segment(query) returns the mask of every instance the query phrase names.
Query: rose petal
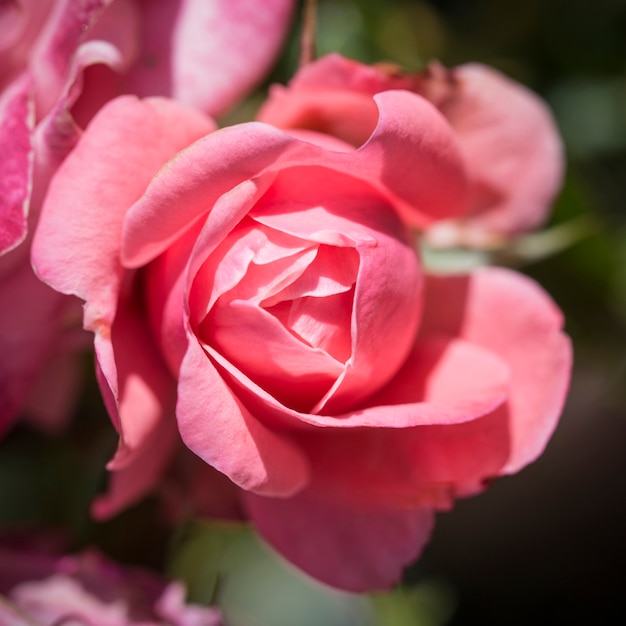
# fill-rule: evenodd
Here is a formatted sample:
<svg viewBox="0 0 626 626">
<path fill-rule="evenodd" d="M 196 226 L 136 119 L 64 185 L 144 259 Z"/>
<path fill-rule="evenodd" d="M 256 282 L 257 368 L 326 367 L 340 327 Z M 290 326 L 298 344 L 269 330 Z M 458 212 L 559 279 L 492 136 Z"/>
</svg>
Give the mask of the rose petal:
<svg viewBox="0 0 626 626">
<path fill-rule="evenodd" d="M 472 190 L 471 213 L 476 217 L 467 224 L 469 228 L 504 234 L 513 234 L 538 227 L 547 217 L 549 206 L 562 184 L 564 165 L 563 148 L 553 117 L 544 102 L 529 90 L 498 72 L 481 64 L 468 64 L 450 70 L 455 84 L 451 96 L 440 108 L 455 129 L 467 167 Z"/>
<path fill-rule="evenodd" d="M 461 337 L 494 353 L 507 363 L 510 371 L 510 387 L 508 405 L 510 437 L 510 457 L 504 471 L 511 474 L 536 458 L 542 451 L 556 425 L 563 406 L 569 381 L 572 357 L 570 341 L 561 331 L 563 321 L 561 313 L 549 297 L 536 283 L 520 274 L 503 269 L 485 268 L 466 276 L 429 277 L 425 295 L 426 309 L 422 327 L 424 333 L 442 332 Z"/>
<path fill-rule="evenodd" d="M 394 202 L 411 223 L 423 223 L 457 214 L 465 208 L 465 180 L 457 148 L 448 126 L 438 112 L 420 97 L 405 92 L 389 92 L 376 97 L 380 112 L 379 125 L 369 141 L 356 152 L 346 153 L 325 150 L 307 142 L 300 141 L 272 127 L 255 122 L 226 128 L 210 135 L 181 152 L 173 162 L 156 176 L 142 198 L 130 210 L 125 228 L 123 248 L 124 263 L 131 268 L 145 264 L 160 254 L 195 220 L 209 212 L 220 196 L 252 178 L 259 181 L 265 174 L 300 165 L 311 167 L 318 165 L 330 171 L 342 172 L 367 183 Z M 168 210 L 175 201 L 179 211 Z M 232 218 L 231 227 L 239 220 Z"/>
<path fill-rule="evenodd" d="M 108 469 L 113 470 L 109 475 L 108 488 L 106 493 L 97 496 L 91 504 L 91 514 L 98 520 L 106 520 L 116 515 L 137 502 L 157 486 L 175 451 L 176 446 L 179 442 L 175 419 L 163 420 L 158 422 L 155 427 L 142 442 L 142 446 L 138 448 L 134 454 L 126 457 L 126 463 L 122 468 L 115 465 L 109 465 Z"/>
<path fill-rule="evenodd" d="M 142 48 L 140 60 L 128 79 L 129 89 L 139 95 L 173 95 L 177 100 L 214 115 L 222 113 L 259 82 L 275 57 L 286 32 L 294 2 L 290 0 L 251 1 L 247 0 L 217 0 L 209 2 L 202 0 L 160 0 L 160 2 L 142 2 L 143 19 Z"/>
<path fill-rule="evenodd" d="M 305 128 L 336 136 L 356 146 L 363 144 L 376 128 L 378 113 L 372 97 L 379 92 L 398 89 L 413 90 L 415 81 L 412 77 L 377 66 L 365 65 L 337 54 L 328 54 L 300 68 L 287 87 L 272 85 L 268 98 L 259 111 L 256 119 L 283 128 Z"/>
<path fill-rule="evenodd" d="M 111 4 L 112 0 L 87 0 L 79 2 L 67 0 L 56 3 L 43 31 L 31 53 L 31 67 L 37 90 L 37 109 L 39 117 L 47 114 L 55 103 L 65 84 L 75 52 L 106 6 Z"/>
<path fill-rule="evenodd" d="M 375 397 L 387 404 L 375 404 L 370 398 L 363 407 L 335 415 L 300 413 L 284 406 L 217 353 L 212 356 L 228 375 L 228 383 L 258 418 L 276 427 L 300 427 L 303 431 L 312 432 L 307 425 L 347 429 L 367 427 L 401 429 L 416 426 L 443 425 L 460 423 L 478 418 L 496 409 L 505 400 L 508 389 L 509 373 L 504 361 L 488 351 L 463 340 L 440 336 L 418 341 L 405 367 L 398 373 L 399 383 L 393 381 Z M 453 380 L 461 371 L 466 379 L 455 389 Z M 473 367 L 475 374 L 465 374 Z"/>
<path fill-rule="evenodd" d="M 94 330 L 101 324 L 110 325 L 114 314 L 122 271 L 119 256 L 121 226 L 127 209 L 142 192 L 158 168 L 185 145 L 213 129 L 209 120 L 172 102 L 157 99 L 141 102 L 132 97 L 122 97 L 107 105 L 94 120 L 76 148 L 64 162 L 50 186 L 33 246 L 33 259 L 39 275 L 59 291 L 75 294 L 87 301 L 85 320 L 86 328 Z"/>
<path fill-rule="evenodd" d="M 33 44 L 46 21 L 56 0 L 21 0 L 19 1 L 4 2 L 0 8 L 0 90 L 4 90 L 8 84 L 22 72 L 27 65 Z"/>
<path fill-rule="evenodd" d="M 95 344 L 100 367 L 106 384 L 102 386 L 108 409 L 121 437 L 120 447 L 114 463 L 115 468 L 134 461 L 136 455 L 146 454 L 144 445 L 172 409 L 168 396 L 175 388 L 143 322 L 126 299 L 118 302 L 123 272 L 119 259 L 121 225 L 126 209 L 141 192 L 154 172 L 183 145 L 212 128 L 208 120 L 173 103 L 159 100 L 140 102 L 133 98 L 120 98 L 105 108 L 94 121 L 77 147 L 66 160 L 53 181 L 41 217 L 33 248 L 33 258 L 41 276 L 63 292 L 74 293 L 86 301 L 84 327 L 96 333 Z M 128 168 L 119 167 L 126 161 Z"/>
<path fill-rule="evenodd" d="M 61 315 L 66 299 L 36 279 L 25 257 L 17 270 L 3 276 L 0 282 L 0 329 L 0 352 L 2 356 L 0 363 L 0 433 L 4 432 L 12 423 L 16 416 L 22 409 L 29 393 L 47 359 L 56 346 L 62 322 Z M 13 263 L 12 255 L 23 254 L 23 247 L 1 258 L 2 264 Z"/>
<path fill-rule="evenodd" d="M 425 407 L 421 417 L 428 418 L 428 412 L 442 423 L 405 428 L 392 428 L 347 429 L 332 432 L 324 430 L 302 436 L 301 443 L 310 460 L 313 473 L 327 495 L 357 506 L 367 505 L 405 509 L 423 506 L 445 510 L 451 507 L 455 497 L 476 493 L 484 489 L 487 480 L 501 473 L 510 452 L 510 438 L 507 407 L 503 407 L 464 422 L 445 422 L 445 418 L 451 416 L 444 410 L 437 416 L 435 407 Z M 391 423 L 395 415 L 389 410 L 385 416 Z M 409 415 L 412 407 L 400 406 Z M 385 411 L 376 411 L 377 416 L 382 417 Z"/>
<path fill-rule="evenodd" d="M 287 437 L 269 430 L 250 413 L 227 386 L 204 351 L 193 336 L 189 336 L 189 344 L 180 370 L 178 391 L 177 416 L 181 435 L 186 445 L 203 460 L 231 478 L 240 487 L 270 496 L 291 496 L 308 482 L 308 468 L 306 459 Z"/>
<path fill-rule="evenodd" d="M 243 302 L 236 302 L 212 314 L 208 319 L 206 335 L 209 345 L 226 357 L 228 361 L 248 374 L 261 386 L 290 407 L 307 411 L 327 392 L 342 371 L 344 366 L 323 350 L 308 345 L 294 335 L 275 317 L 259 307 Z"/>
<path fill-rule="evenodd" d="M 33 154 L 31 135 L 34 125 L 34 113 L 32 97 L 32 85 L 28 75 L 23 75 L 2 93 L 0 100 L 0 145 L 2 145 L 2 157 L 0 161 L 0 254 L 7 252 L 21 243 L 25 239 L 27 228 L 27 216 L 32 184 Z"/>
<path fill-rule="evenodd" d="M 133 455 L 138 454 L 154 430 L 158 428 L 161 421 L 173 420 L 175 400 L 175 382 L 170 376 L 146 325 L 140 304 L 127 297 L 121 297 L 109 337 L 98 335 L 96 345 L 98 362 L 112 392 L 116 407 L 113 417 L 119 416 L 118 428 L 120 439 L 118 450 L 110 465 L 111 469 L 121 468 L 130 462 Z"/>
<path fill-rule="evenodd" d="M 319 489 L 310 488 L 292 497 L 285 499 L 271 499 L 245 493 L 247 510 L 261 536 L 290 561 L 314 577 L 334 587 L 357 592 L 388 588 L 399 581 L 404 567 L 416 559 L 430 536 L 433 522 L 431 510 L 425 508 L 400 510 L 359 507 L 329 498 Z"/>
</svg>

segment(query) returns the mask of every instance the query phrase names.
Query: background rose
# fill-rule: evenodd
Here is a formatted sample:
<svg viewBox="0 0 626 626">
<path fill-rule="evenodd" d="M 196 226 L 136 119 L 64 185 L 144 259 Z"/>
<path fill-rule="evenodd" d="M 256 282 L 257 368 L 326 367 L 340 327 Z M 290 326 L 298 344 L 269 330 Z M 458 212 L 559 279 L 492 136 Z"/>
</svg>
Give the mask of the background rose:
<svg viewBox="0 0 626 626">
<path fill-rule="evenodd" d="M 39 282 L 30 269 L 28 227 L 34 228 L 49 179 L 76 142 L 87 122 L 102 105 L 122 92 L 169 95 L 212 114 L 222 113 L 258 81 L 271 64 L 286 31 L 293 3 L 289 0 L 265 1 L 261 12 L 255 2 L 172 0 L 146 2 L 139 0 L 97 0 L 89 2 L 70 0 L 23 0 L 1 4 L 0 11 L 0 155 L 0 312 L 2 360 L 0 367 L 0 432 L 6 430 L 20 411 L 34 415 L 38 423 L 53 428 L 58 426 L 78 392 L 73 353 L 81 341 L 74 327 L 77 303 L 62 297 Z"/>
<path fill-rule="evenodd" d="M 406 89 L 424 96 L 439 109 L 453 128 L 461 150 L 470 185 L 467 210 L 461 219 L 439 223 L 428 232 L 429 240 L 438 245 L 490 246 L 499 243 L 503 237 L 524 233 L 540 226 L 547 218 L 552 202 L 561 186 L 564 166 L 561 141 L 550 111 L 538 96 L 496 70 L 480 64 L 469 64 L 447 69 L 435 62 L 418 74 L 403 74 L 398 67 L 388 65 L 368 66 L 335 54 L 330 54 L 302 68 L 286 87 L 274 85 L 268 99 L 259 112 L 258 119 L 282 128 L 307 128 L 322 131 L 359 145 L 369 136 L 376 122 L 376 109 L 371 96 L 387 89 Z"/>
<path fill-rule="evenodd" d="M 558 418 L 569 376 L 570 354 L 559 311 L 533 282 L 509 271 L 487 269 L 465 277 L 424 277 L 406 224 L 425 226 L 452 217 L 465 206 L 465 177 L 455 136 L 443 117 L 425 99 L 402 90 L 376 95 L 380 118 L 373 134 L 358 151 L 332 137 L 309 132 L 287 134 L 265 124 L 251 123 L 215 131 L 206 119 L 169 101 L 117 99 L 96 117 L 53 181 L 35 241 L 34 256 L 40 276 L 58 289 L 85 299 L 85 328 L 94 332 L 102 392 L 120 437 L 110 494 L 97 501 L 96 514 L 111 515 L 154 485 L 175 452 L 177 427 L 188 448 L 239 486 L 245 509 L 263 535 L 294 563 L 328 583 L 353 590 L 385 587 L 398 579 L 404 566 L 415 558 L 430 534 L 432 510 L 449 507 L 454 497 L 479 492 L 488 478 L 517 470 L 540 454 Z"/>
<path fill-rule="evenodd" d="M 59 556 L 32 547 L 38 537 L 30 537 L 30 547 L 15 547 L 14 540 L 0 548 L 0 622 L 5 626 L 47 626 L 51 624 L 79 623 L 93 626 L 221 626 L 220 616 L 217 610 L 185 603 L 185 587 L 179 582 L 168 583 L 148 570 L 121 566 L 93 550 L 87 550 L 77 555 Z"/>
</svg>

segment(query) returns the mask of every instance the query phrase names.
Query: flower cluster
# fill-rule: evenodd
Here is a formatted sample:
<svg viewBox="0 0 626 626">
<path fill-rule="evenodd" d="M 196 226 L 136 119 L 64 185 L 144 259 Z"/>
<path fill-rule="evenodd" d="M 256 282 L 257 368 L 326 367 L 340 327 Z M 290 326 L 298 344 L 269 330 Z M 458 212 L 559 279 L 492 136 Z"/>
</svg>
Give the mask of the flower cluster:
<svg viewBox="0 0 626 626">
<path fill-rule="evenodd" d="M 456 498 L 479 493 L 491 479 L 517 471 L 540 455 L 558 421 L 569 381 L 571 354 L 560 311 L 538 284 L 511 269 L 487 267 L 464 274 L 438 275 L 425 266 L 416 247 L 420 237 L 440 245 L 488 246 L 540 226 L 560 185 L 563 166 L 560 141 L 548 110 L 535 95 L 491 69 L 474 64 L 448 70 L 434 63 L 415 76 L 387 66 L 366 66 L 333 54 L 304 66 L 286 87 L 273 87 L 256 120 L 222 128 L 208 115 L 219 113 L 259 77 L 285 28 L 288 2 L 246 13 L 247 2 L 119 2 L 49 3 L 49 15 L 34 14 L 12 56 L 13 68 L 6 80 L 0 129 L 15 144 L 8 161 L 10 192 L 2 198 L 2 243 L 8 249 L 24 237 L 24 207 L 30 193 L 33 225 L 32 259 L 42 293 L 65 307 L 74 295 L 84 302 L 83 328 L 93 333 L 98 378 L 104 401 L 120 437 L 107 494 L 100 495 L 92 507 L 97 518 L 111 517 L 166 481 L 177 484 L 177 501 L 201 514 L 248 519 L 268 543 L 301 569 L 332 586 L 359 591 L 386 587 L 397 581 L 428 540 L 435 511 L 448 509 Z M 54 352 L 64 317 L 41 311 L 50 334 L 35 345 L 38 356 L 0 379 L 0 391 L 26 388 Z M 35 295 L 12 296 L 8 317 L 28 335 L 36 321 L 21 319 Z M 244 45 L 257 32 L 252 65 Z M 236 23 L 242 38 L 219 36 Z M 11 254 L 28 258 L 28 239 Z M 22 408 L 16 395 L 10 418 Z M 169 47 L 158 47 L 167 28 Z"/>
</svg>

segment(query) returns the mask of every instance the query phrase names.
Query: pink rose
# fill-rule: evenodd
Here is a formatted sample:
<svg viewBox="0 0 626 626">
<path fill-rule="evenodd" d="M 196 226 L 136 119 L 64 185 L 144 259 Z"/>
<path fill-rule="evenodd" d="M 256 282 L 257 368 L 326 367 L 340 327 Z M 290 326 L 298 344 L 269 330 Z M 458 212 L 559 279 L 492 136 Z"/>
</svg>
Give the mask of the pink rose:
<svg viewBox="0 0 626 626">
<path fill-rule="evenodd" d="M 94 551 L 86 551 L 77 555 L 58 557 L 30 550 L 0 548 L 0 623 L 4 626 L 48 626 L 52 624 L 87 624 L 91 626 L 222 626 L 218 610 L 186 603 L 184 586 L 179 582 L 167 583 L 149 571 L 120 566 Z"/>
<path fill-rule="evenodd" d="M 550 111 L 535 94 L 491 68 L 478 64 L 467 64 L 449 70 L 433 62 L 421 74 L 403 75 L 393 66 L 367 66 L 332 53 L 302 68 L 287 87 L 274 86 L 258 117 L 262 121 L 284 128 L 306 128 L 329 133 L 359 146 L 369 135 L 376 124 L 376 111 L 372 95 L 390 89 L 405 89 L 420 94 L 434 104 L 447 119 L 456 135 L 470 186 L 467 208 L 462 217 L 439 223 L 426 234 L 434 245 L 452 245 L 489 246 L 501 242 L 503 238 L 523 233 L 540 226 L 548 216 L 551 203 L 561 186 L 564 166 L 561 141 Z"/>
<path fill-rule="evenodd" d="M 213 114 L 221 113 L 252 87 L 268 68 L 284 36 L 293 4 L 292 0 L 253 2 L 238 0 L 80 0 L 22 0 L 0 4 L 0 255 L 0 348 L 4 356 L 0 368 L 0 433 L 9 427 L 20 411 L 34 412 L 39 422 L 54 427 L 67 412 L 68 401 L 76 394 L 73 353 L 78 340 L 72 326 L 75 304 L 41 284 L 30 270 L 28 228 L 34 229 L 49 179 L 76 142 L 86 124 L 102 105 L 120 93 L 132 92 L 141 95 L 168 95 Z M 50 390 L 55 390 L 55 400 L 50 399 Z M 34 398 L 27 407 L 27 396 Z"/>
<path fill-rule="evenodd" d="M 373 134 L 358 150 L 331 136 L 304 130 L 290 134 L 258 122 L 217 130 L 200 115 L 166 100 L 117 99 L 97 115 L 52 182 L 34 244 L 34 261 L 41 277 L 62 292 L 75 294 L 85 301 L 84 326 L 94 332 L 101 391 L 120 436 L 109 493 L 95 504 L 99 517 L 113 514 L 157 485 L 178 447 L 177 432 L 195 456 L 231 479 L 241 506 L 262 535 L 294 564 L 331 585 L 356 590 L 385 587 L 397 580 L 428 539 L 434 510 L 449 508 L 455 497 L 478 493 L 490 478 L 517 471 L 541 452 L 557 422 L 568 383 L 571 357 L 559 310 L 534 282 L 509 270 L 485 269 L 468 276 L 437 277 L 424 274 L 409 225 L 426 226 L 458 215 L 466 202 L 466 178 L 456 135 L 444 118 L 426 99 L 405 91 L 387 91 L 374 97 L 379 116 Z M 221 486 L 215 497 L 226 503 Z"/>
</svg>

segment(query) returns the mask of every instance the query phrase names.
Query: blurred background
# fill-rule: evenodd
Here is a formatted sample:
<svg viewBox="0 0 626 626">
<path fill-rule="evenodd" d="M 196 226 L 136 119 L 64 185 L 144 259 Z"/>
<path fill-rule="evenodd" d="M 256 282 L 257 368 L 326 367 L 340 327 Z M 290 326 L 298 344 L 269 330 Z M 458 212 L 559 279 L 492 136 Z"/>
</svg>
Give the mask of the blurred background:
<svg viewBox="0 0 626 626">
<path fill-rule="evenodd" d="M 336 51 L 364 62 L 391 61 L 415 71 L 434 57 L 449 67 L 474 60 L 492 65 L 541 94 L 552 107 L 567 147 L 568 178 L 548 227 L 564 225 L 569 245 L 553 242 L 547 255 L 518 264 L 519 269 L 540 281 L 564 311 L 575 350 L 575 368 L 570 396 L 559 426 L 543 457 L 518 475 L 497 481 L 484 495 L 458 502 L 453 512 L 439 515 L 433 539 L 399 591 L 372 599 L 334 593 L 306 581 L 270 557 L 251 536 L 237 528 L 191 525 L 173 539 L 156 521 L 155 502 L 148 500 L 106 524 L 95 524 L 87 517 L 88 501 L 104 481 L 103 466 L 115 447 L 114 434 L 96 391 L 89 357 L 85 363 L 87 388 L 69 437 L 47 438 L 20 424 L 4 443 L 0 463 L 0 523 L 12 529 L 41 524 L 71 530 L 70 549 L 94 543 L 119 560 L 161 567 L 186 577 L 197 599 L 212 600 L 217 592 L 232 626 L 435 626 L 551 624 L 585 620 L 594 624 L 615 624 L 626 618 L 626 395 L 626 0 L 528 0 L 518 4 L 495 0 L 319 0 L 317 53 Z M 295 21 L 292 36 L 269 81 L 286 82 L 297 67 L 300 23 Z M 246 118 L 262 98 L 267 84 L 230 118 Z M 192 556 L 202 552 L 213 565 L 201 567 Z"/>
</svg>

